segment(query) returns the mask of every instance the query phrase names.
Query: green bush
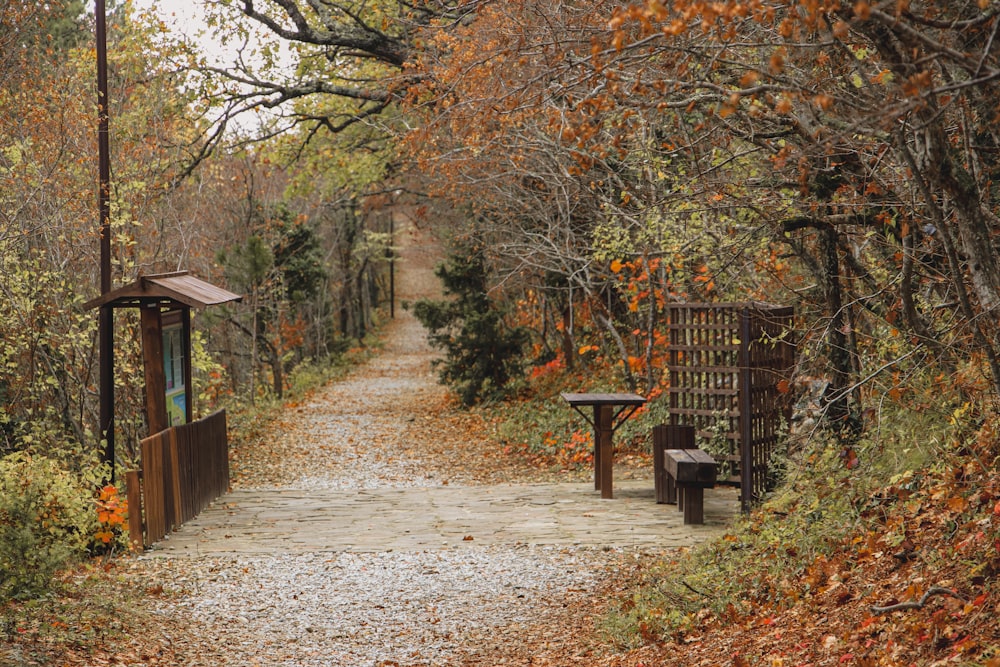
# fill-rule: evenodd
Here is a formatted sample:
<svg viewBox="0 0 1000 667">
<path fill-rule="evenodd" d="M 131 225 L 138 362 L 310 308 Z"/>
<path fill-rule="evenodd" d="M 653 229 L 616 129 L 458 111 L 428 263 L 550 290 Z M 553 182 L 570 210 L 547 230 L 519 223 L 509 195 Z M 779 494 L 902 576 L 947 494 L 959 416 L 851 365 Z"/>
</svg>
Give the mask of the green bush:
<svg viewBox="0 0 1000 667">
<path fill-rule="evenodd" d="M 428 331 L 431 345 L 445 352 L 445 358 L 438 362 L 441 381 L 453 389 L 466 406 L 485 400 L 505 397 L 511 383 L 521 375 L 523 352 L 530 335 L 524 327 L 511 327 L 506 321 L 506 309 L 489 297 L 487 280 L 488 272 L 482 251 L 460 249 L 451 254 L 447 262 L 438 266 L 434 273 L 443 281 L 445 300 L 420 299 L 413 306 L 414 315 Z"/>
<path fill-rule="evenodd" d="M 83 555 L 98 527 L 94 501 L 95 483 L 65 470 L 53 459 L 21 452 L 0 459 L 0 601 L 33 598 L 47 591 L 55 573 Z"/>
</svg>

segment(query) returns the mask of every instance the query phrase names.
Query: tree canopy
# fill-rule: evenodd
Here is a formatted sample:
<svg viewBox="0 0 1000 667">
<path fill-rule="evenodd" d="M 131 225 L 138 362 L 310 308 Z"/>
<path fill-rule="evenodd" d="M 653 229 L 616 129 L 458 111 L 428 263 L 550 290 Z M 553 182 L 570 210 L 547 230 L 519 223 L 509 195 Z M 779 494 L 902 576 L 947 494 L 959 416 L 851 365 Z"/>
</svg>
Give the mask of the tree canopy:
<svg viewBox="0 0 1000 667">
<path fill-rule="evenodd" d="M 858 416 L 861 380 L 883 377 L 891 390 L 905 374 L 932 362 L 949 374 L 971 363 L 996 391 L 1000 386 L 996 316 L 1000 287 L 1000 261 L 997 257 L 996 153 L 997 11 L 993 2 L 684 2 L 609 3 L 605 2 L 303 2 L 273 0 L 216 6 L 294 46 L 294 75 L 242 62 L 220 74 L 240 89 L 219 88 L 227 118 L 246 109 L 280 107 L 292 141 L 315 157 L 314 170 L 374 158 L 360 191 L 402 186 L 450 203 L 455 225 L 490 249 L 490 268 L 507 288 L 541 294 L 539 322 L 556 313 L 562 350 L 572 349 L 574 325 L 591 319 L 611 342 L 630 384 L 632 369 L 657 382 L 648 365 L 665 299 L 757 299 L 797 303 L 806 323 L 805 349 L 828 364 L 831 409 L 838 421 Z M 635 346 L 646 348 L 645 363 L 636 362 Z"/>
</svg>

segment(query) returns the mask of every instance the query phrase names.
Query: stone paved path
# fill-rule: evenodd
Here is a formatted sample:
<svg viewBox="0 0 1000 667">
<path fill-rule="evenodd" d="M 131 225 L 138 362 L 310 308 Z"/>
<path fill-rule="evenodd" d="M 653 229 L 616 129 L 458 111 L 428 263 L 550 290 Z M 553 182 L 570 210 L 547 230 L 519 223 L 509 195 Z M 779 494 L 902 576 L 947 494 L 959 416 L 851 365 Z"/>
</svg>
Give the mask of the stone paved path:
<svg viewBox="0 0 1000 667">
<path fill-rule="evenodd" d="M 706 525 L 685 527 L 675 506 L 654 504 L 652 480 L 624 480 L 617 485 L 616 499 L 604 500 L 586 483 L 575 482 L 554 484 L 317 491 L 235 490 L 155 547 L 151 553 L 162 556 L 326 552 L 367 552 L 468 547 L 491 544 L 561 545 L 666 548 L 690 546 L 722 530 L 738 507 L 734 490 L 721 489 L 706 491 Z"/>
</svg>

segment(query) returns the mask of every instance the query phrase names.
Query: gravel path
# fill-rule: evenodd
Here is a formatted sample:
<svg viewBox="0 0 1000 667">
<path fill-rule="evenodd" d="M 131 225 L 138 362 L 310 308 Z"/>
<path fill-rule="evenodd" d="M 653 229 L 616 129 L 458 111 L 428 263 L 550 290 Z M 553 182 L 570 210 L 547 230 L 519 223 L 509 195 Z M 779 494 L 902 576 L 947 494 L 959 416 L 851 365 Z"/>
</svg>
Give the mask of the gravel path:
<svg viewBox="0 0 1000 667">
<path fill-rule="evenodd" d="M 559 629 L 580 621 L 581 610 L 590 609 L 612 570 L 624 567 L 636 551 L 628 548 L 593 548 L 471 543 L 457 548 L 352 553 L 344 551 L 218 556 L 157 556 L 156 550 L 133 565 L 144 585 L 163 592 L 157 614 L 169 621 L 163 641 L 191 666 L 360 666 L 529 664 L 535 654 L 557 655 L 543 664 L 578 664 L 592 653 Z M 383 352 L 363 368 L 289 412 L 276 429 L 273 447 L 262 453 L 246 453 L 236 485 L 241 489 L 270 489 L 275 493 L 484 484 L 531 473 L 485 462 L 479 467 L 449 458 L 456 447 L 476 446 L 460 440 L 483 426 L 454 408 L 436 380 L 422 329 L 406 311 L 398 309 Z M 398 277 L 401 299 L 413 299 L 437 289 L 431 270 L 437 249 L 412 226 L 403 236 L 403 258 Z"/>
<path fill-rule="evenodd" d="M 159 582 L 177 597 L 167 599 L 160 612 L 184 619 L 172 646 L 189 666 L 247 666 L 256 665 L 298 667 L 385 665 L 499 665 L 505 658 L 485 647 L 498 642 L 514 655 L 524 654 L 512 644 L 525 642 L 527 629 L 547 623 L 562 624 L 564 611 L 586 603 L 591 591 L 598 587 L 605 567 L 622 556 L 616 551 L 561 549 L 550 547 L 506 546 L 456 550 L 376 553 L 320 553 L 300 555 L 188 559 L 181 561 L 157 561 Z"/>
</svg>

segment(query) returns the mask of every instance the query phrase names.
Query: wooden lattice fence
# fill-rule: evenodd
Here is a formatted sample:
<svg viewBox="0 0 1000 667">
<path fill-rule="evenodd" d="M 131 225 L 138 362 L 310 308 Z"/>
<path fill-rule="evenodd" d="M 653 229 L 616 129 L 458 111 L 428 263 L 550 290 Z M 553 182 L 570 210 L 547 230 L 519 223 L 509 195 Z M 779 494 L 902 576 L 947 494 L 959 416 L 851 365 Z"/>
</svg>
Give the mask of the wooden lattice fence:
<svg viewBox="0 0 1000 667">
<path fill-rule="evenodd" d="M 793 308 L 756 303 L 693 304 L 672 304 L 668 308 L 669 349 L 668 354 L 670 425 L 688 424 L 694 426 L 701 445 L 721 461 L 728 474 L 720 478 L 723 482 L 740 485 L 742 505 L 745 511 L 762 498 L 768 487 L 768 462 L 791 418 L 791 404 L 788 382 L 795 360 L 795 345 L 792 337 Z"/>
</svg>

